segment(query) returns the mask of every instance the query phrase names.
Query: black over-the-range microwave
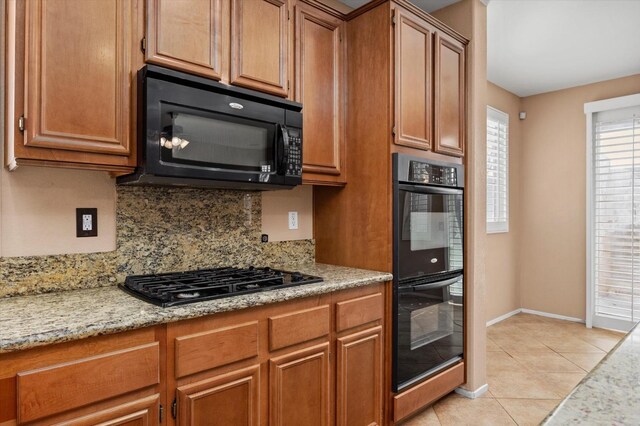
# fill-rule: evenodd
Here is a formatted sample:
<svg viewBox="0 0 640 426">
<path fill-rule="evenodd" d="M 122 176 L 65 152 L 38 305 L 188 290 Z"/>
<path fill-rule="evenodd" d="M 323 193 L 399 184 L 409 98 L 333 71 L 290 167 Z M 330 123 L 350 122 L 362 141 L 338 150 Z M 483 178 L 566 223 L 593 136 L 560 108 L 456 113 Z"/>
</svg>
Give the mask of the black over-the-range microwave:
<svg viewBox="0 0 640 426">
<path fill-rule="evenodd" d="M 138 72 L 138 164 L 134 174 L 118 177 L 118 184 L 139 185 L 161 185 L 228 188 L 259 190 L 291 188 L 302 183 L 302 104 L 250 90 L 225 85 L 212 80 L 148 64 Z"/>
</svg>

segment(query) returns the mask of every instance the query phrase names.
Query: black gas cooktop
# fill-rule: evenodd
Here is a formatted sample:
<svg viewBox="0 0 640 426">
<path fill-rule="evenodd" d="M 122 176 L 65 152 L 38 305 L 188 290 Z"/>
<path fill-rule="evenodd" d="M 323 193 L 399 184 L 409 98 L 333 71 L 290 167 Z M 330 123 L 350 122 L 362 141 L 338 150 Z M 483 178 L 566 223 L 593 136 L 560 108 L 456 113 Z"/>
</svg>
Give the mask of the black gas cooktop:
<svg viewBox="0 0 640 426">
<path fill-rule="evenodd" d="M 128 276 L 121 288 L 136 297 L 159 306 L 166 307 L 245 294 L 277 289 L 324 281 L 322 278 L 305 274 L 274 269 L 250 267 L 246 268 L 223 267 L 219 268 L 197 270 L 184 272 L 143 275 Z"/>
</svg>

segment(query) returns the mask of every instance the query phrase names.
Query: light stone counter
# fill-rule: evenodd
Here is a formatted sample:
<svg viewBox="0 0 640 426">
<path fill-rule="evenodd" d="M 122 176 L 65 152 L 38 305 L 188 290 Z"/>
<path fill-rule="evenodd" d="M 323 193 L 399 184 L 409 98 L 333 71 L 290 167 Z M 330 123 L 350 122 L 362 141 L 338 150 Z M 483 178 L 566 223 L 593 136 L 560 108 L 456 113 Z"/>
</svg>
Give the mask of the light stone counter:
<svg viewBox="0 0 640 426">
<path fill-rule="evenodd" d="M 324 282 L 237 296 L 167 308 L 161 308 L 138 299 L 113 286 L 0 299 L 0 354 L 40 346 L 129 330 L 186 319 L 327 293 L 392 280 L 392 274 L 321 264 L 288 265 L 281 268 L 323 277 Z"/>
<path fill-rule="evenodd" d="M 582 381 L 542 423 L 546 425 L 565 425 L 572 424 L 595 425 L 640 425 L 640 325 L 636 326 Z"/>
</svg>

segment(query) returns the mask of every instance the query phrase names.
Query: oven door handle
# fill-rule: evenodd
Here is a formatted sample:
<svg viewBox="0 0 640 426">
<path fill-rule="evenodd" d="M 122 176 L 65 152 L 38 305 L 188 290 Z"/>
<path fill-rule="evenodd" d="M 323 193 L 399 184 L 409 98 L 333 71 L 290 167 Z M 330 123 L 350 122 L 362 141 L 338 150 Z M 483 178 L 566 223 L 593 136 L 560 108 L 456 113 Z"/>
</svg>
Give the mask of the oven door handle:
<svg viewBox="0 0 640 426">
<path fill-rule="evenodd" d="M 402 190 L 419 193 L 430 194 L 455 195 L 463 195 L 463 189 L 448 188 L 429 186 L 413 185 L 403 184 L 399 184 L 398 187 L 401 191 Z"/>
<path fill-rule="evenodd" d="M 415 290 L 421 290 L 434 289 L 443 288 L 451 285 L 457 282 L 461 279 L 462 275 L 456 277 L 442 281 L 426 284 L 418 285 L 411 287 Z"/>
</svg>

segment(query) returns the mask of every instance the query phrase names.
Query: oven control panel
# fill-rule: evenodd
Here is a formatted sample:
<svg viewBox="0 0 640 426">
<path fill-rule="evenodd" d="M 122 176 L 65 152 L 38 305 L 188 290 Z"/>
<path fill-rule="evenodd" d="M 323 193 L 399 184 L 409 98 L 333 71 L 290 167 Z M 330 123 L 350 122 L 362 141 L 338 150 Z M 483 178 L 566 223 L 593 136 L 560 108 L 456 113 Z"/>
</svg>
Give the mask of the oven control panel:
<svg viewBox="0 0 640 426">
<path fill-rule="evenodd" d="M 451 167 L 438 165 L 416 161 L 410 161 L 409 174 L 409 179 L 411 182 L 449 186 L 457 187 L 458 185 L 457 167 Z"/>
</svg>

